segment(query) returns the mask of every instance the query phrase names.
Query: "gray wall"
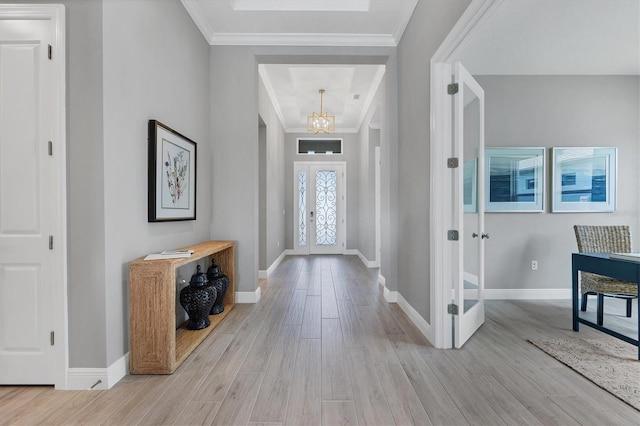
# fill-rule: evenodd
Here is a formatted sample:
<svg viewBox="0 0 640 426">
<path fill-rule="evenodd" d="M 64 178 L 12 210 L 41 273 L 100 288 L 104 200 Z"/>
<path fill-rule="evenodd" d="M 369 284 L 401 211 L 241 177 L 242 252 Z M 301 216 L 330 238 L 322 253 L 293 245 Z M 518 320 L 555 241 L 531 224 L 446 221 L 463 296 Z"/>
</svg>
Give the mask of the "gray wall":
<svg viewBox="0 0 640 426">
<path fill-rule="evenodd" d="M 192 244 L 208 240 L 211 217 L 211 175 L 212 153 L 209 143 L 209 47 L 180 2 L 165 0 L 110 0 L 103 3 L 103 35 L 104 137 L 104 161 L 105 167 L 104 190 L 106 244 L 105 249 L 105 298 L 107 309 L 107 365 L 113 362 L 128 351 L 128 262 L 150 252 Z M 147 121 L 155 118 L 198 143 L 197 186 L 197 221 L 147 223 Z"/>
<path fill-rule="evenodd" d="M 260 220 L 260 242 L 264 249 L 264 256 L 259 264 L 260 270 L 266 270 L 284 252 L 286 236 L 285 231 L 286 227 L 285 216 L 281 213 L 287 208 L 285 192 L 286 188 L 285 133 L 262 81 L 260 78 L 258 95 L 259 105 L 259 113 L 266 125 L 264 143 L 264 158 L 259 159 L 264 170 L 264 183 L 261 175 L 260 190 L 260 209 L 264 209 L 264 222 Z M 261 203 L 264 197 L 264 205 Z"/>
<path fill-rule="evenodd" d="M 640 181 L 640 112 L 639 103 L 640 77 L 636 76 L 475 76 L 485 92 L 486 122 L 485 138 L 487 146 L 527 147 L 618 146 L 618 173 L 617 210 L 612 213 L 550 213 L 550 151 L 547 149 L 547 194 L 544 213 L 486 213 L 484 226 L 491 236 L 486 245 L 486 265 L 485 282 L 487 288 L 509 289 L 520 288 L 569 288 L 571 282 L 570 253 L 577 251 L 573 228 L 573 224 L 602 225 L 626 224 L 631 226 L 634 249 L 639 250 L 640 226 L 640 199 L 637 187 Z M 539 271 L 531 271 L 531 260 L 538 260 Z"/>
<path fill-rule="evenodd" d="M 380 146 L 381 140 L 381 125 L 380 118 L 383 109 L 386 81 L 383 79 L 366 114 L 358 134 L 359 144 L 360 168 L 358 202 L 359 208 L 358 229 L 359 233 L 358 250 L 368 261 L 381 260 L 376 258 L 375 247 L 375 228 L 376 224 L 375 207 L 375 148 Z"/>
<path fill-rule="evenodd" d="M 470 2 L 469 0 L 436 0 L 432 1 L 419 1 L 398 47 L 398 100 L 399 133 L 398 162 L 399 166 L 398 185 L 398 251 L 398 291 L 426 321 L 430 322 L 429 243 L 429 193 L 431 184 L 437 185 L 437 182 L 430 182 L 430 127 L 430 59 Z"/>
</svg>

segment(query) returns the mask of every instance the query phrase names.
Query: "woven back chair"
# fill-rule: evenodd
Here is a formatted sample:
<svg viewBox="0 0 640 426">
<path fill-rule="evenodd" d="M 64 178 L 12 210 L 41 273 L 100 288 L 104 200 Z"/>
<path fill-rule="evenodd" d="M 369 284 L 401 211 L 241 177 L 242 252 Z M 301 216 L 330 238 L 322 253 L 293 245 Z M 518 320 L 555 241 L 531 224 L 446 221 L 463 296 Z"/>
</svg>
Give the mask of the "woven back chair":
<svg viewBox="0 0 640 426">
<path fill-rule="evenodd" d="M 624 225 L 618 226 L 599 226 L 574 225 L 579 253 L 626 253 L 631 252 L 631 236 L 629 226 Z M 588 294 L 597 295 L 597 321 L 598 325 L 603 325 L 603 310 L 604 296 L 623 298 L 627 299 L 626 313 L 627 317 L 631 317 L 632 299 L 638 297 L 638 285 L 635 283 L 623 281 L 592 273 L 581 272 L 580 282 L 582 299 L 581 310 L 586 311 Z"/>
</svg>

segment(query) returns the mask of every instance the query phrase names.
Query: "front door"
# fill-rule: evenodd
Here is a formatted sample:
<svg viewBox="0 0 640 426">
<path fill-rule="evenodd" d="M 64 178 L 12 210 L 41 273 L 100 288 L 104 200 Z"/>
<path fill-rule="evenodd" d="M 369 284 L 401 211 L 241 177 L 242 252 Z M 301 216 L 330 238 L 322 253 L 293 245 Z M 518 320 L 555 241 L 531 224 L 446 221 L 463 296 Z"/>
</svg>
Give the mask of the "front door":
<svg viewBox="0 0 640 426">
<path fill-rule="evenodd" d="M 294 167 L 294 209 L 295 213 L 294 232 L 294 253 L 299 254 L 342 254 L 345 248 L 344 244 L 346 225 L 344 218 L 346 203 L 344 187 L 345 177 L 345 164 L 341 162 L 295 162 Z"/>
<path fill-rule="evenodd" d="M 453 101 L 454 105 L 453 112 L 454 156 L 460 159 L 458 167 L 454 169 L 454 217 L 453 222 L 459 231 L 459 241 L 457 253 L 454 257 L 453 290 L 454 305 L 457 309 L 457 315 L 454 311 L 454 346 L 459 349 L 484 322 L 485 315 L 484 306 L 484 242 L 489 236 L 484 230 L 484 187 L 482 183 L 484 171 L 484 91 L 466 69 L 459 63 L 455 63 L 453 79 L 458 88 Z"/>
<path fill-rule="evenodd" d="M 0 5 L 0 384 L 64 384 L 65 367 L 64 310 L 65 305 L 64 262 L 65 245 L 63 208 L 64 204 L 64 56 L 58 47 L 64 44 L 58 31 L 64 31 L 63 8 L 59 6 L 44 6 L 40 9 L 17 5 Z"/>
</svg>

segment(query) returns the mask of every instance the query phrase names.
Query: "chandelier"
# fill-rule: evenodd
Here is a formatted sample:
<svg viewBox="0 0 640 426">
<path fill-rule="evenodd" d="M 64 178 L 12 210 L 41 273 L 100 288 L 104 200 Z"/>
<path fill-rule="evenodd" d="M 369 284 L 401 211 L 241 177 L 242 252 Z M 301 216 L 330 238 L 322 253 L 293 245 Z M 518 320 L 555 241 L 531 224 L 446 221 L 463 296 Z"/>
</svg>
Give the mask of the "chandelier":
<svg viewBox="0 0 640 426">
<path fill-rule="evenodd" d="M 320 113 L 313 112 L 307 119 L 307 131 L 316 133 L 330 133 L 335 130 L 335 116 L 331 115 L 325 112 L 323 114 L 323 95 L 325 91 L 324 89 L 319 89 L 320 97 Z"/>
</svg>

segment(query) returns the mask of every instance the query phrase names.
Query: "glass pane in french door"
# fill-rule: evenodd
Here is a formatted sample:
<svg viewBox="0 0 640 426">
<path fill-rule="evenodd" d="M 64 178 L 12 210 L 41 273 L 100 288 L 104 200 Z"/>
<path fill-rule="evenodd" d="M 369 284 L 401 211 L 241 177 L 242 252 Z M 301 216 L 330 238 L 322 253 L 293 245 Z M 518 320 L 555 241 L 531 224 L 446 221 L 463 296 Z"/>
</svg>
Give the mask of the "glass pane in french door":
<svg viewBox="0 0 640 426">
<path fill-rule="evenodd" d="M 315 173 L 316 188 L 315 195 L 315 204 L 316 214 L 315 223 L 316 245 L 323 246 L 335 246 L 337 242 L 337 175 L 335 170 L 317 170 Z"/>
</svg>

